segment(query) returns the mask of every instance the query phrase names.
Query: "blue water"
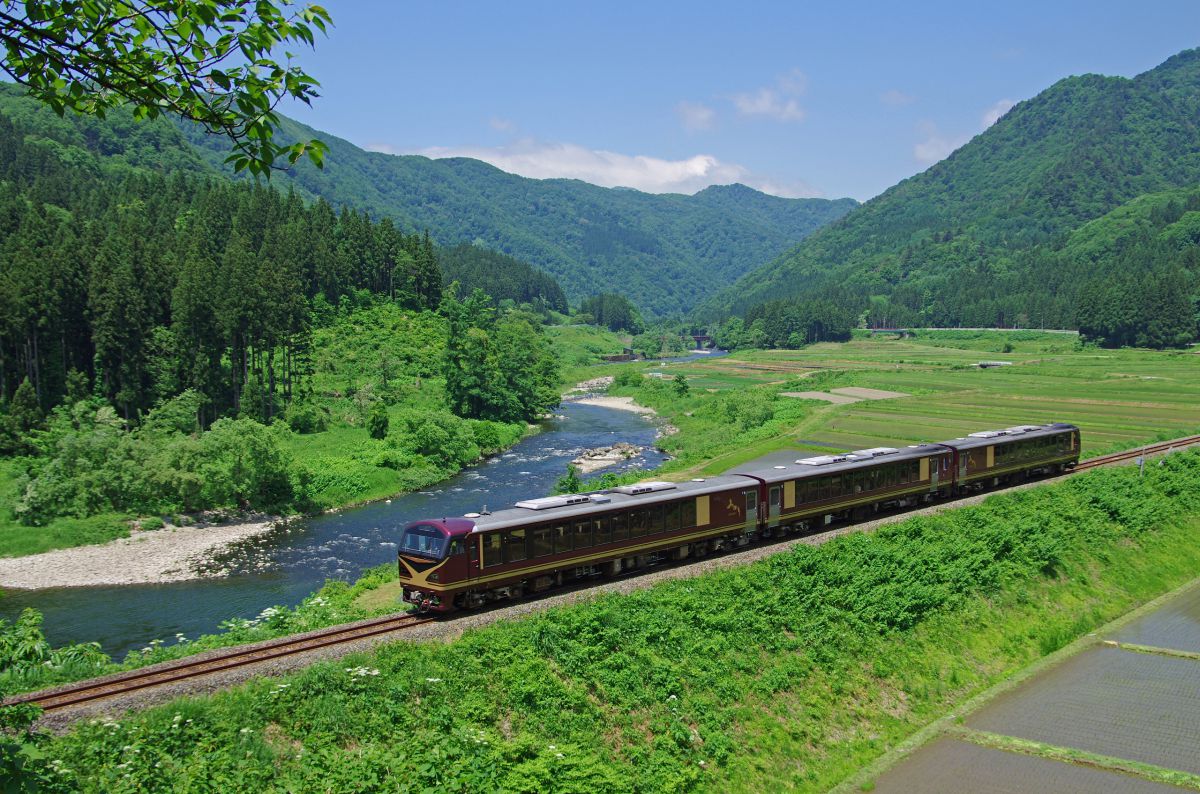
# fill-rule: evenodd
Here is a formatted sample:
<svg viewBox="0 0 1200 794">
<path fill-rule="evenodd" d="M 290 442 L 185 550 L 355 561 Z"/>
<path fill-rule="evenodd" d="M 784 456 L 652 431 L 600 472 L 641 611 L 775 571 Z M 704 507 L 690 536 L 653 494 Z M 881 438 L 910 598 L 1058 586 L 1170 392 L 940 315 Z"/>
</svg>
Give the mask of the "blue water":
<svg viewBox="0 0 1200 794">
<path fill-rule="evenodd" d="M 597 473 L 658 466 L 665 457 L 651 448 L 656 432 L 654 426 L 639 414 L 566 402 L 540 432 L 507 451 L 428 490 L 349 510 L 294 522 L 290 526 L 230 549 L 221 559 L 233 572 L 226 578 L 169 584 L 11 591 L 0 596 L 0 617 L 12 619 L 27 605 L 43 612 L 45 633 L 53 644 L 99 640 L 104 650 L 118 658 L 158 637 L 171 642 L 177 632 L 190 638 L 215 631 L 221 621 L 233 617 L 253 618 L 269 605 L 295 605 L 329 579 L 352 581 L 366 568 L 394 560 L 399 532 L 405 523 L 420 518 L 460 515 L 483 508 L 498 509 L 521 499 L 548 494 L 556 480 L 565 473 L 567 463 L 584 450 L 623 441 L 648 448 L 644 455 Z"/>
</svg>

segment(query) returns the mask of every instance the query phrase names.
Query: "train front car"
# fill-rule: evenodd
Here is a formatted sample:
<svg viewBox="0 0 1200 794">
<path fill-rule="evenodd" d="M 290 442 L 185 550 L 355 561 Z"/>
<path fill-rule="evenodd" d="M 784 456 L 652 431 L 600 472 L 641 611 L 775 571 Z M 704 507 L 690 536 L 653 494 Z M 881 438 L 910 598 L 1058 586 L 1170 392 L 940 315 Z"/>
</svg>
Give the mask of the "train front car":
<svg viewBox="0 0 1200 794">
<path fill-rule="evenodd" d="M 476 523 L 468 518 L 445 518 L 416 521 L 406 526 L 401 536 L 398 552 L 398 574 L 403 587 L 404 600 L 415 605 L 422 612 L 444 612 L 453 610 L 453 592 L 464 584 L 469 575 L 469 562 L 473 544 L 469 548 L 467 540 Z"/>
<path fill-rule="evenodd" d="M 1052 423 L 1043 425 L 1021 425 L 1002 429 L 981 431 L 940 443 L 954 450 L 955 457 L 954 472 L 955 489 L 960 492 L 974 491 L 1014 484 L 1030 478 L 1058 474 L 1074 467 L 1078 462 L 1080 454 L 1080 431 L 1076 426 L 1062 423 Z"/>
<path fill-rule="evenodd" d="M 757 535 L 760 483 L 750 477 L 726 476 L 681 483 L 645 482 L 587 494 L 572 494 L 524 500 L 507 509 L 453 519 L 418 521 L 406 527 L 398 555 L 406 600 L 425 610 L 448 611 L 455 608 L 474 608 L 496 600 L 518 598 L 580 580 L 616 575 L 655 564 L 746 545 Z"/>
</svg>

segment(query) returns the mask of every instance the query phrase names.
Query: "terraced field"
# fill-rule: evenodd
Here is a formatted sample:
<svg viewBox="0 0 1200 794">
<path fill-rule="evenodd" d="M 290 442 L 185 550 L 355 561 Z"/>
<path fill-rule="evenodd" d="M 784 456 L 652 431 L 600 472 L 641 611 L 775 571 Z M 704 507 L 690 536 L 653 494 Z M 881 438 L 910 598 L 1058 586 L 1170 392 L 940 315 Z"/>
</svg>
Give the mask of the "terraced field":
<svg viewBox="0 0 1200 794">
<path fill-rule="evenodd" d="M 926 338 L 898 340 L 862 339 L 842 344 L 820 344 L 798 351 L 748 351 L 724 358 L 673 366 L 672 372 L 686 374 L 694 387 L 717 389 L 773 383 L 801 392 L 816 373 L 841 372 L 837 386 L 851 385 L 907 393 L 908 397 L 834 405 L 822 404 L 816 422 L 805 421 L 803 441 L 850 449 L 899 442 L 934 441 L 985 428 L 1032 422 L 1069 421 L 1082 427 L 1085 457 L 1152 439 L 1186 434 L 1200 428 L 1200 355 L 1193 352 L 1169 351 L 1077 349 L 1072 336 L 1007 342 L 1012 349 L 1002 353 L 969 340 Z M 1012 365 L 983 369 L 977 363 L 997 359 Z"/>
</svg>

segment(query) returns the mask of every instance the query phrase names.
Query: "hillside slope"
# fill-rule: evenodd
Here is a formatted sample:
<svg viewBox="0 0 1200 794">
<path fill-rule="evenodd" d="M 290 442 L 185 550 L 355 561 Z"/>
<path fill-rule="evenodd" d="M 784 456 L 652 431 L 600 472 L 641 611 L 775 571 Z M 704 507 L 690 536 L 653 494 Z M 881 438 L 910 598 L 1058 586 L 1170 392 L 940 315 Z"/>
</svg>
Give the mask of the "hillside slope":
<svg viewBox="0 0 1200 794">
<path fill-rule="evenodd" d="M 319 137 L 330 146 L 323 171 L 305 163 L 273 179 L 280 185 L 293 185 L 301 194 L 369 211 L 373 216 L 394 218 L 405 229 L 428 229 L 439 245 L 478 241 L 554 274 L 572 300 L 603 291 L 620 290 L 651 314 L 664 315 L 689 311 L 697 302 L 744 274 L 748 269 L 781 253 L 821 226 L 839 218 L 858 204 L 852 199 L 782 199 L 739 185 L 711 187 L 693 196 L 604 188 L 576 180 L 525 178 L 504 172 L 481 161 L 464 158 L 435 159 L 368 152 L 348 142 L 285 118 L 279 135 L 285 140 Z M 183 132 L 214 167 L 221 168 L 222 143 L 192 129 Z"/>
<path fill-rule="evenodd" d="M 1200 184 L 1200 50 L 1186 50 L 1154 69 L 1132 79 L 1091 75 L 1067 78 L 1015 107 L 998 122 L 938 164 L 886 191 L 706 302 L 702 311 L 712 315 L 741 310 L 771 298 L 819 293 L 835 286 L 852 288 L 862 296 L 886 296 L 902 321 L 940 324 L 988 325 L 1041 320 L 1048 325 L 1072 324 L 1079 286 L 1075 278 L 1051 284 L 1031 284 L 1028 277 L 1039 261 L 1062 244 L 1064 234 L 1143 194 Z"/>
</svg>

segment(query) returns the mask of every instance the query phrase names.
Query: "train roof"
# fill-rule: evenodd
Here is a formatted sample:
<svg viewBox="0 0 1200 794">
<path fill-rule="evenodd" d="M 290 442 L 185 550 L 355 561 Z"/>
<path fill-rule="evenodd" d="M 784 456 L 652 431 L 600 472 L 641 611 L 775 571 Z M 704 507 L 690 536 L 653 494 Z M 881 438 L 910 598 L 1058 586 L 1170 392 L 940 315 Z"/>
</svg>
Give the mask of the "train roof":
<svg viewBox="0 0 1200 794">
<path fill-rule="evenodd" d="M 768 483 L 819 476 L 899 461 L 916 459 L 947 451 L 942 445 L 929 443 L 902 447 L 879 447 L 849 452 L 829 453 L 815 455 L 809 451 L 789 450 L 773 453 L 748 462 L 730 472 L 758 478 Z"/>
<path fill-rule="evenodd" d="M 681 482 L 645 482 L 602 491 L 525 500 L 512 507 L 483 514 L 467 514 L 466 519 L 474 522 L 474 533 L 496 530 L 536 523 L 546 523 L 565 518 L 575 518 L 618 510 L 662 503 L 692 496 L 699 496 L 742 486 L 752 487 L 756 484 L 750 478 L 734 475 L 722 475 Z"/>
<path fill-rule="evenodd" d="M 1021 425 L 1000 429 L 979 431 L 960 438 L 940 442 L 944 445 L 956 449 L 970 449 L 1013 442 L 1029 438 L 1044 437 L 1061 433 L 1065 431 L 1078 430 L 1076 426 L 1065 423 L 1049 423 L 1042 425 Z"/>
</svg>

